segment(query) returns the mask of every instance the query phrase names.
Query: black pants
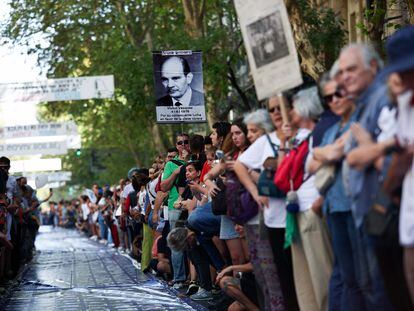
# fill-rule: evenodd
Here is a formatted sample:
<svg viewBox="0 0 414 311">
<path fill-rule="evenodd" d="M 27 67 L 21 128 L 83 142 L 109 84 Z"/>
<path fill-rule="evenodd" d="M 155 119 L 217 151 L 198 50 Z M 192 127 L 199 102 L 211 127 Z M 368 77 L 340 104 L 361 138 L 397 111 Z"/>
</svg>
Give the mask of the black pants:
<svg viewBox="0 0 414 311">
<path fill-rule="evenodd" d="M 298 311 L 300 310 L 298 305 L 294 283 L 292 259 L 291 252 L 290 248 L 284 249 L 285 232 L 285 228 L 267 228 L 268 232 L 269 240 L 271 246 L 281 285 L 282 294 L 283 294 L 285 302 L 286 310 L 293 311 Z"/>
<path fill-rule="evenodd" d="M 199 245 L 194 245 L 188 252 L 189 257 L 191 261 L 195 267 L 199 281 L 200 287 L 208 291 L 212 290 L 212 284 L 210 272 L 210 265 L 211 263 L 208 255 L 205 251 L 203 247 Z"/>
<path fill-rule="evenodd" d="M 411 300 L 405 277 L 403 263 L 403 249 L 399 245 L 397 240 L 394 245 L 389 245 L 378 243 L 375 249 L 376 255 L 381 274 L 383 278 L 385 289 L 392 304 L 396 311 L 405 311 L 414 310 L 414 307 Z"/>
</svg>

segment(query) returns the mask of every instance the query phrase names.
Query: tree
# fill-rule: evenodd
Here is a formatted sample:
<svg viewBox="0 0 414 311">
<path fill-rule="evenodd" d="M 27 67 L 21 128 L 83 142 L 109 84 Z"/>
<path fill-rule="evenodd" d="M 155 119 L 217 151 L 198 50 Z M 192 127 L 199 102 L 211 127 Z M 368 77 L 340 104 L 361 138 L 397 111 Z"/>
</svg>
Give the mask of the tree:
<svg viewBox="0 0 414 311">
<path fill-rule="evenodd" d="M 114 74 L 116 87 L 115 100 L 95 100 L 47 103 L 43 104 L 40 115 L 45 120 L 59 120 L 72 119 L 76 121 L 82 133 L 84 149 L 117 150 L 122 154 L 122 163 L 134 163 L 138 165 L 149 165 L 153 154 L 172 145 L 173 130 L 179 130 L 177 126 L 156 126 L 154 118 L 154 108 L 151 49 L 199 49 L 204 51 L 204 77 L 207 94 L 206 98 L 210 112 L 222 111 L 228 102 L 227 97 L 233 86 L 226 78 L 228 68 L 225 61 L 241 38 L 231 0 L 210 2 L 204 1 L 187 1 L 179 2 L 171 0 L 160 1 L 154 0 L 109 0 L 80 2 L 75 0 L 60 2 L 49 0 L 18 0 L 11 3 L 11 18 L 2 30 L 2 35 L 18 43 L 26 43 L 27 39 L 37 33 L 41 33 L 48 45 L 38 44 L 32 48 L 30 52 L 38 54 L 40 63 L 46 64 L 48 77 L 52 78 L 106 74 Z M 110 174 L 114 178 L 123 175 L 125 171 L 107 166 Z M 239 51 L 233 57 L 234 63 L 246 62 L 244 54 Z M 228 117 L 213 112 L 214 118 Z M 73 166 L 73 161 L 82 161 L 71 158 L 66 162 Z"/>
</svg>

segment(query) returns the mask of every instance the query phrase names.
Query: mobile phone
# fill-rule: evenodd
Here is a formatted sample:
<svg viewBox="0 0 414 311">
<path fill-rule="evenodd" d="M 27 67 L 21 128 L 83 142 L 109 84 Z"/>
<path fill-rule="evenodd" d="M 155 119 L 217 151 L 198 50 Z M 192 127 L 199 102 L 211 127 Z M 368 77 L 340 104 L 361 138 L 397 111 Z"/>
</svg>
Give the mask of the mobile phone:
<svg viewBox="0 0 414 311">
<path fill-rule="evenodd" d="M 220 160 L 222 160 L 223 159 L 225 155 L 223 151 L 221 150 L 217 150 L 215 154 L 217 159 Z"/>
</svg>

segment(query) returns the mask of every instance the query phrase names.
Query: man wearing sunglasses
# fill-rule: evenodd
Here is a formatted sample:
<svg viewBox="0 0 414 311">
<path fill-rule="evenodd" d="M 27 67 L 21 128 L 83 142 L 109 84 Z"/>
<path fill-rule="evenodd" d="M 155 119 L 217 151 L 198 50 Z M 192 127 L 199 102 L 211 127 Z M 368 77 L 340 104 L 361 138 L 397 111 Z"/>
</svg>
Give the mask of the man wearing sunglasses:
<svg viewBox="0 0 414 311">
<path fill-rule="evenodd" d="M 178 151 L 178 156 L 166 163 L 162 177 L 161 188 L 162 192 L 169 192 L 168 203 L 168 215 L 163 215 L 169 222 L 171 230 L 174 229 L 182 211 L 174 208 L 174 204 L 178 198 L 180 189 L 175 184 L 180 172 L 180 166 L 185 165 L 190 152 L 189 141 L 189 135 L 184 133 L 179 133 L 176 137 L 176 147 Z M 184 260 L 184 256 L 183 252 L 172 251 L 172 262 L 174 274 L 173 281 L 175 290 L 184 287 L 184 282 L 186 279 Z"/>
</svg>

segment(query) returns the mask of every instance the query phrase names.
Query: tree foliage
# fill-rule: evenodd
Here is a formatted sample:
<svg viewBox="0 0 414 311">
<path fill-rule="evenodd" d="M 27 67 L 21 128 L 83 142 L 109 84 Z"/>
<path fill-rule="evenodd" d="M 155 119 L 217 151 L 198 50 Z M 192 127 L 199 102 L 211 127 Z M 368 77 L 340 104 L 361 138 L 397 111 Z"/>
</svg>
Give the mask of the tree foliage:
<svg viewBox="0 0 414 311">
<path fill-rule="evenodd" d="M 172 145 L 172 134 L 180 127 L 155 124 L 151 50 L 188 49 L 203 51 L 203 63 L 204 83 L 209 120 L 225 119 L 230 109 L 240 114 L 259 106 L 251 78 L 234 7 L 231 0 L 90 0 L 86 1 L 70 0 L 61 1 L 49 0 L 10 0 L 11 18 L 2 28 L 2 36 L 22 45 L 35 35 L 40 34 L 45 40 L 34 45 L 31 52 L 38 55 L 39 63 L 45 66 L 49 78 L 85 76 L 114 74 L 116 90 L 114 100 L 99 99 L 79 101 L 46 103 L 42 105 L 41 118 L 45 120 L 75 120 L 81 129 L 84 152 L 82 157 L 75 157 L 71 154 L 65 158 L 65 168 L 73 170 L 75 183 L 89 183 L 90 178 L 112 182 L 126 173 L 127 167 L 134 165 L 149 165 L 153 154 Z M 312 11 L 311 1 L 292 1 L 290 13 L 298 13 L 300 17 L 292 19 L 304 71 L 314 77 L 331 65 L 343 37 L 337 17 L 329 10 Z M 105 155 L 99 158 L 107 168 L 103 171 L 93 171 L 90 164 L 93 151 Z M 309 59 L 318 62 L 317 70 L 305 62 Z"/>
</svg>

